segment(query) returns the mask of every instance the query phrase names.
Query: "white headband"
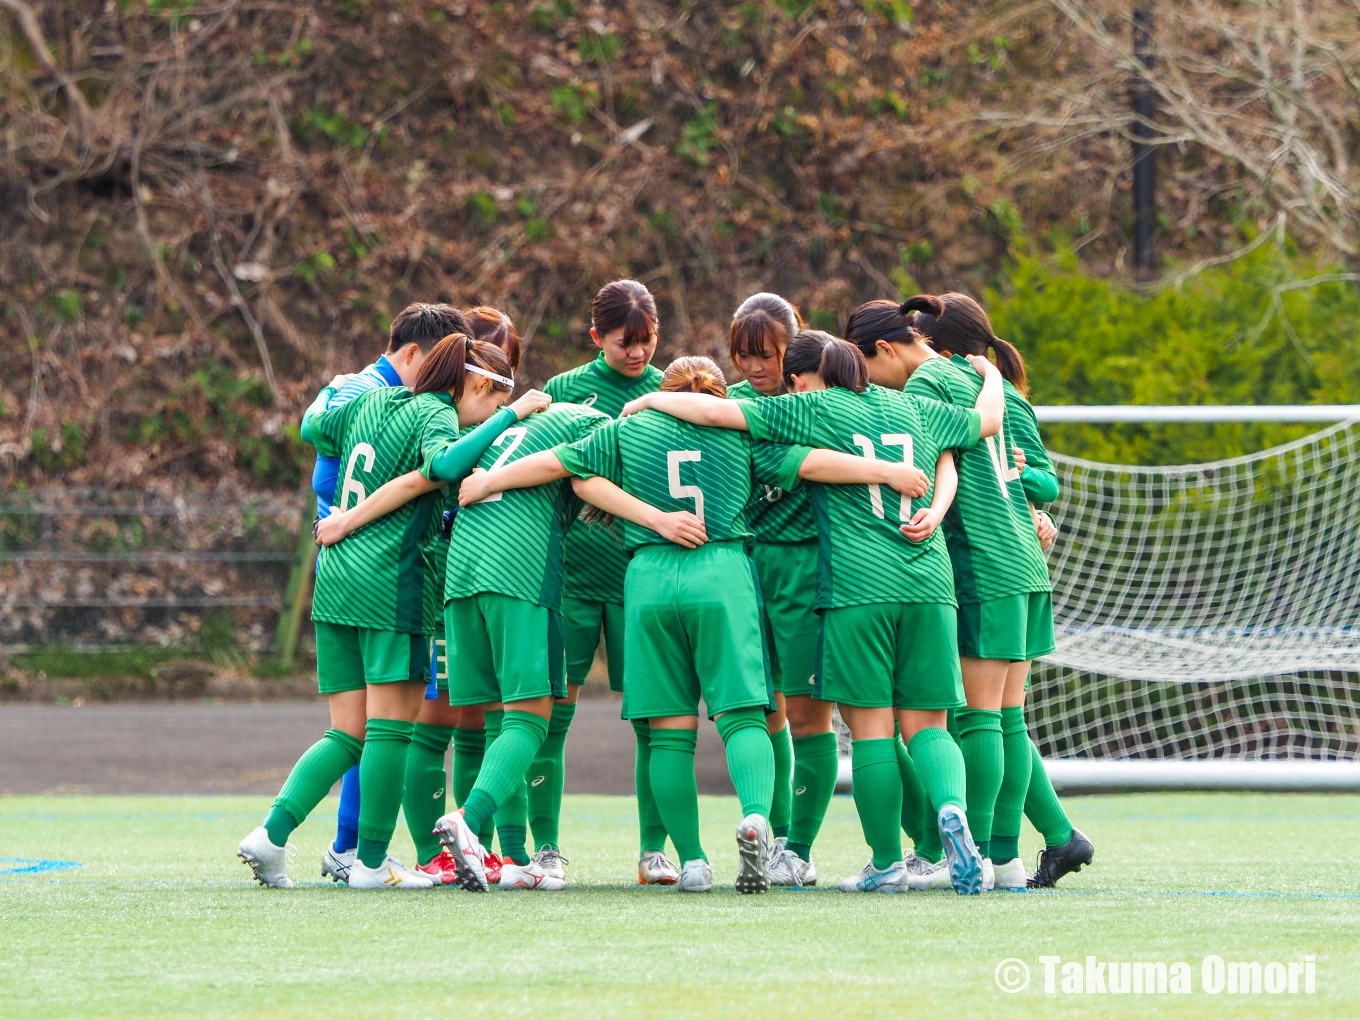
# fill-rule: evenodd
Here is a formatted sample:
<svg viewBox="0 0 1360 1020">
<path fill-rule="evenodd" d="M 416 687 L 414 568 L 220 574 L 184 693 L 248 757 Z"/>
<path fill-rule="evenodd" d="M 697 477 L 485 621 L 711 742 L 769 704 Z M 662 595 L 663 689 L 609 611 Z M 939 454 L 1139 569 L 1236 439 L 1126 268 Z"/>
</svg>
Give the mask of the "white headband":
<svg viewBox="0 0 1360 1020">
<path fill-rule="evenodd" d="M 515 384 L 513 378 L 500 375 L 492 372 L 470 363 L 465 363 L 465 370 L 482 376 L 492 380 L 513 389 Z"/>
</svg>

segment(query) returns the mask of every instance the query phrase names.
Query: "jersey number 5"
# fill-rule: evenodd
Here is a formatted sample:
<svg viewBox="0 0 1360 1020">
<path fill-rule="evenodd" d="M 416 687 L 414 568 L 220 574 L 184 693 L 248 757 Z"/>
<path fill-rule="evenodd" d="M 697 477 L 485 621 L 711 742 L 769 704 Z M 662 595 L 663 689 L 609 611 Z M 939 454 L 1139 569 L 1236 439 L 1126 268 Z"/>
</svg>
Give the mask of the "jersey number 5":
<svg viewBox="0 0 1360 1020">
<path fill-rule="evenodd" d="M 913 440 L 909 434 L 884 434 L 878 438 L 883 446 L 901 446 L 903 450 L 902 462 L 913 463 Z M 868 484 L 868 488 L 871 510 L 874 515 L 881 519 L 885 517 L 881 486 L 877 484 Z M 876 459 L 876 448 L 872 440 L 860 434 L 854 434 L 851 439 L 860 449 L 866 459 L 872 460 Z M 904 495 L 900 495 L 899 520 L 904 523 L 909 521 L 912 516 L 911 499 Z"/>
<path fill-rule="evenodd" d="M 679 468 L 681 464 L 687 462 L 699 462 L 701 458 L 701 451 L 669 451 L 667 455 L 667 470 L 669 493 L 675 499 L 692 499 L 695 504 L 694 514 L 704 523 L 704 498 L 702 490 L 696 485 L 681 485 Z"/>
<path fill-rule="evenodd" d="M 494 470 L 504 465 L 521 444 L 527 434 L 528 428 L 523 426 L 517 426 L 505 430 L 492 445 L 499 446 L 504 444 L 505 448 L 493 463 L 490 470 Z M 478 502 L 485 503 L 500 501 L 503 497 L 503 492 L 497 492 Z"/>
<path fill-rule="evenodd" d="M 366 474 L 370 473 L 373 469 L 375 457 L 375 449 L 369 444 L 360 442 L 353 447 L 348 462 L 339 500 L 339 507 L 342 511 L 350 509 L 364 500 L 367 494 L 364 486 L 354 478 L 355 468 L 362 457 L 363 462 L 361 470 Z M 352 504 L 349 498 L 352 494 L 354 498 Z"/>
</svg>

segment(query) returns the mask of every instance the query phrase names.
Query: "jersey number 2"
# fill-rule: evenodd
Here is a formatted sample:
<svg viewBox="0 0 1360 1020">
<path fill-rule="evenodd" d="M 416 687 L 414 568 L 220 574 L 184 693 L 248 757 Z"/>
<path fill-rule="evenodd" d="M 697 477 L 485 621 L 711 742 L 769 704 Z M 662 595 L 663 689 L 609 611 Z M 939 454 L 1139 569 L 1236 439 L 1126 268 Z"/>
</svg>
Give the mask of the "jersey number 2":
<svg viewBox="0 0 1360 1020">
<path fill-rule="evenodd" d="M 523 426 L 517 426 L 505 430 L 492 445 L 497 447 L 505 443 L 505 448 L 493 463 L 490 470 L 495 470 L 504 465 L 515 452 L 527 434 L 528 428 Z M 503 492 L 497 492 L 478 502 L 485 503 L 500 501 L 503 497 Z"/>
<path fill-rule="evenodd" d="M 669 451 L 667 455 L 667 470 L 669 493 L 674 499 L 692 499 L 695 504 L 694 514 L 704 523 L 704 496 L 702 490 L 696 485 L 681 485 L 679 467 L 684 462 L 699 462 L 701 458 L 701 451 Z"/>
<path fill-rule="evenodd" d="M 884 434 L 879 437 L 882 446 L 901 446 L 903 450 L 903 463 L 913 464 L 913 440 L 909 434 Z M 877 484 L 868 484 L 868 488 L 871 510 L 874 515 L 881 519 L 885 517 L 881 486 Z M 866 459 L 872 460 L 876 459 L 876 448 L 872 440 L 860 434 L 854 434 L 851 439 L 860 449 Z M 909 521 L 912 516 L 911 499 L 904 495 L 900 495 L 899 520 L 904 523 Z"/>
</svg>

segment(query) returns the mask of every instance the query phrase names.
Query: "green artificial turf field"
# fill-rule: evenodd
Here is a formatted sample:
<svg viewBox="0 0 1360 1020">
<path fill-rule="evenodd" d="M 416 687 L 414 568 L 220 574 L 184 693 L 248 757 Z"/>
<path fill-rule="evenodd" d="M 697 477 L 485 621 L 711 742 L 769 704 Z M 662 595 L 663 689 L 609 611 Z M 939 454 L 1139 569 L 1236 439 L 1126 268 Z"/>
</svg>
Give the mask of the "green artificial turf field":
<svg viewBox="0 0 1360 1020">
<path fill-rule="evenodd" d="M 836 879 L 857 871 L 867 857 L 849 798 L 836 798 L 815 855 L 826 888 L 742 898 L 733 893 L 735 800 L 704 798 L 705 846 L 726 889 L 701 897 L 632 885 L 636 852 L 633 805 L 628 798 L 569 797 L 561 831 L 573 886 L 563 893 L 354 893 L 319 881 L 319 856 L 333 831 L 334 801 L 327 801 L 297 833 L 292 875 L 305 885 L 290 892 L 261 889 L 234 855 L 236 843 L 260 820 L 269 802 L 265 797 L 0 797 L 0 1017 L 249 1017 L 400 1018 L 735 1017 L 885 1018 L 1127 1016 L 1360 1017 L 1360 858 L 1353 796 L 1151 795 L 1073 798 L 1070 813 L 1097 845 L 1096 864 L 1050 892 L 992 894 L 965 900 L 950 893 L 856 896 L 832 892 Z M 1190 962 L 1194 989 L 1189 995 L 1044 994 L 1041 954 L 1071 960 Z M 1232 961 L 1287 962 L 1315 957 L 1316 994 L 1211 995 L 1201 988 L 1201 960 L 1210 953 Z M 1026 962 L 1033 978 L 1026 991 L 1007 995 L 997 988 L 996 966 L 1010 956 Z M 394 852 L 411 860 L 409 837 L 400 829 Z M 1031 832 L 1022 845 L 1027 862 L 1039 848 Z"/>
</svg>

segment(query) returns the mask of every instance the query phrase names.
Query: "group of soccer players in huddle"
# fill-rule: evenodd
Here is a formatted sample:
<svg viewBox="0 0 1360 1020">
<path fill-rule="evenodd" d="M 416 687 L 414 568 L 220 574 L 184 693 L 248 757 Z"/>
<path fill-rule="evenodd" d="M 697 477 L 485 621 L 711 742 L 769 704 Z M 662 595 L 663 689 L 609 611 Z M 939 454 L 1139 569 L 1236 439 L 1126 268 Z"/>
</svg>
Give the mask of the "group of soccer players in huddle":
<svg viewBox="0 0 1360 1020">
<path fill-rule="evenodd" d="M 638 883 L 710 891 L 713 871 L 700 840 L 694 761 L 699 704 L 716 723 L 743 815 L 736 829 L 738 892 L 817 885 L 813 847 L 838 777 L 833 705 L 851 732 L 852 793 L 872 859 L 839 887 L 848 893 L 949 889 L 962 893 L 1047 886 L 1092 860 L 1093 844 L 1067 820 L 1023 719 L 1030 662 L 1055 647 L 1046 551 L 1058 533 L 1041 506 L 1059 490 L 1039 436 L 1020 353 L 995 335 L 983 308 L 963 293 L 871 301 L 853 310 L 842 339 L 805 327 L 795 307 L 776 294 L 756 293 L 737 308 L 730 327 L 730 359 L 745 379 L 730 386 L 712 359 L 682 356 L 662 371 L 651 364 L 660 336 L 655 300 L 640 282 L 618 279 L 598 291 L 590 312 L 597 358 L 510 402 L 521 343 L 510 318 L 496 309 L 413 304 L 393 320 L 387 352 L 359 374 L 335 378 L 304 413 L 301 436 L 315 447 L 319 554 L 313 603 L 320 691 L 329 697 L 331 727 L 297 762 L 263 823 L 240 843 L 239 854 L 264 886 L 288 887 L 289 835 L 343 778 L 337 835 L 323 856 L 322 873 L 353 888 L 564 889 L 567 863 L 558 840 L 566 736 L 602 635 L 610 682 L 637 737 L 634 773 L 640 834 Z M 1022 814 L 1046 842 L 1032 876 L 1017 857 Z M 387 851 L 402 809 L 419 859 L 408 868 Z M 451 743 L 453 811 L 447 812 L 445 756 Z"/>
</svg>

